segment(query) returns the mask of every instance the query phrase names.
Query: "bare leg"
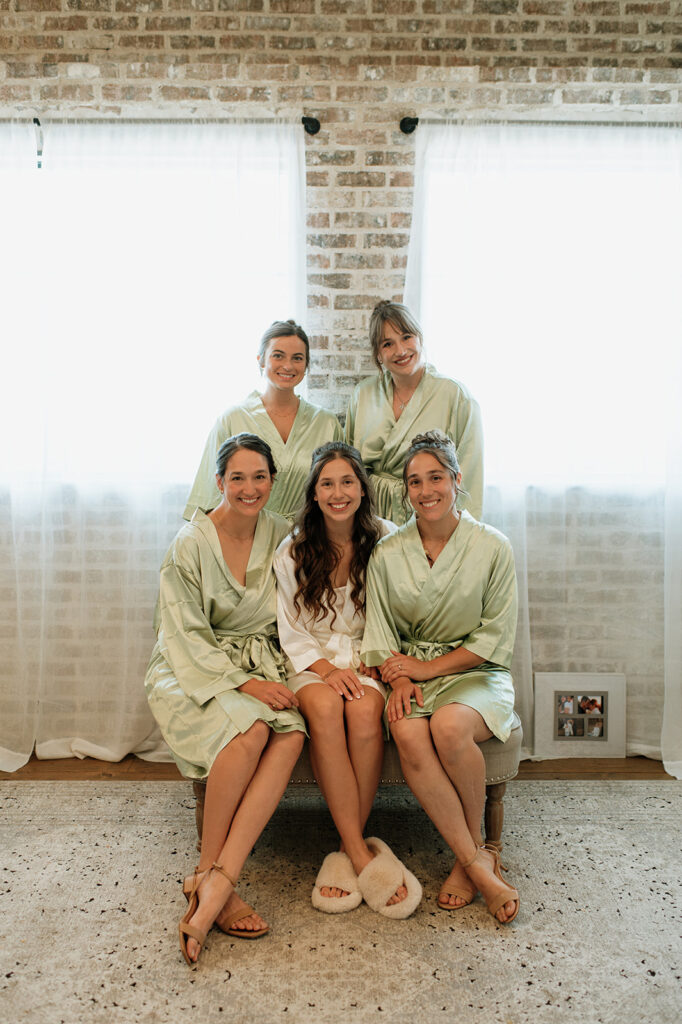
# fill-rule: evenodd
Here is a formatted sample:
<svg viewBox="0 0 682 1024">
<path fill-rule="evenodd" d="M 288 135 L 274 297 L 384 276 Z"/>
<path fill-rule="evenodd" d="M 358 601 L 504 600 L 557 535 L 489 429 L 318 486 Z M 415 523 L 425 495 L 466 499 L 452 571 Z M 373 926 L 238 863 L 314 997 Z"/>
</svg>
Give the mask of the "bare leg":
<svg viewBox="0 0 682 1024">
<path fill-rule="evenodd" d="M 485 800 L 485 760 L 478 744 L 491 737 L 491 733 L 480 714 L 473 709 L 461 704 L 454 703 L 441 708 L 432 715 L 430 721 L 431 735 L 442 765 L 459 796 L 469 832 L 479 846 L 482 842 L 481 822 Z M 459 858 L 447 880 L 455 886 L 464 890 L 471 889 L 471 884 Z M 470 901 L 456 895 L 441 893 L 438 900 L 442 906 L 461 907 Z"/>
<path fill-rule="evenodd" d="M 346 719 L 350 702 L 359 708 L 350 713 L 349 730 L 359 730 L 359 734 L 366 736 L 374 731 L 381 739 L 379 711 L 384 702 L 377 690 L 375 700 L 368 693 L 358 701 L 347 702 L 327 686 L 322 683 L 307 685 L 298 692 L 300 707 L 310 730 L 311 755 L 316 777 L 324 795 L 341 840 L 343 850 L 348 854 L 357 875 L 374 857 L 363 839 L 363 829 L 378 782 L 363 779 L 363 804 L 361 805 L 360 786 L 349 752 L 350 741 L 346 737 Z M 402 885 L 388 902 L 400 902 L 408 893 Z M 344 890 L 324 887 L 324 896 L 341 896 L 346 894 Z M 380 772 L 375 763 L 377 758 L 376 745 L 369 763 L 373 772 Z M 374 788 L 365 811 L 369 796 L 369 789 L 373 784 Z"/>
<path fill-rule="evenodd" d="M 345 710 L 348 752 L 357 783 L 359 803 L 360 826 L 363 831 L 371 810 L 380 780 L 384 754 L 384 741 L 382 719 L 385 700 L 380 692 L 371 687 L 367 687 L 363 699 L 346 703 Z"/>
<path fill-rule="evenodd" d="M 288 783 L 294 766 L 302 748 L 304 736 L 301 732 L 272 733 L 255 771 L 234 814 L 228 833 L 216 859 L 231 878 L 236 880 L 254 844 L 275 810 Z M 200 903 L 189 923 L 205 933 L 209 930 L 235 888 L 220 872 L 212 871 L 205 876 L 199 887 Z M 187 948 L 190 959 L 196 960 L 201 949 L 195 939 L 188 939 Z"/>
<path fill-rule="evenodd" d="M 245 791 L 255 772 L 261 756 L 270 736 L 270 728 L 264 721 L 257 721 L 247 732 L 236 737 L 217 755 L 207 778 L 202 835 L 201 853 L 198 868 L 204 870 L 217 860 L 230 828 L 231 822 Z"/>
<path fill-rule="evenodd" d="M 482 853 L 473 861 L 480 846 L 469 830 L 459 796 L 442 765 L 432 741 L 429 720 L 425 718 L 406 718 L 392 724 L 392 732 L 399 750 L 402 768 L 411 790 L 457 858 L 464 864 L 468 864 L 467 875 L 489 903 L 508 888 L 495 877 L 492 868 L 492 859 Z M 504 905 L 497 913 L 498 920 L 505 921 L 513 912 L 516 906 L 511 902 Z"/>
<path fill-rule="evenodd" d="M 360 823 L 360 808 L 357 782 L 350 759 L 347 744 L 344 717 L 344 699 L 323 683 L 313 684 L 306 686 L 298 692 L 300 708 L 308 724 L 316 776 L 326 800 L 345 849 L 357 873 L 372 859 L 363 839 Z"/>
</svg>

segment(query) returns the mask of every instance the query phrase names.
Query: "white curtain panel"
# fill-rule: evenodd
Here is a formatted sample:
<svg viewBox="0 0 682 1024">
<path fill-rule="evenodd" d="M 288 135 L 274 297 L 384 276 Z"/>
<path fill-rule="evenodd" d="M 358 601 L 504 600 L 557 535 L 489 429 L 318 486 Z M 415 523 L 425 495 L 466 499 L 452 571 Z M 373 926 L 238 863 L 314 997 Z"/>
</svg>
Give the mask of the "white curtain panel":
<svg viewBox="0 0 682 1024">
<path fill-rule="evenodd" d="M 43 168 L 37 171 L 34 127 L 0 126 L 0 204 L 3 226 L 0 271 L 5 287 L 3 327 L 9 350 L 0 420 L 4 451 L 0 468 L 0 600 L 5 610 L 0 665 L 0 768 L 13 771 L 27 760 L 35 746 L 37 757 L 87 756 L 116 761 L 131 751 L 151 760 L 169 757 L 148 710 L 141 682 L 154 639 L 151 623 L 161 558 L 182 521 L 181 512 L 211 424 L 222 409 L 242 398 L 257 383 L 256 351 L 261 334 L 274 319 L 303 318 L 305 309 L 303 140 L 300 125 L 129 123 L 44 124 Z"/>
<path fill-rule="evenodd" d="M 514 673 L 528 753 L 533 751 L 533 671 L 624 672 L 628 686 L 628 753 L 663 758 L 668 771 L 679 776 L 682 756 L 681 551 L 679 312 L 682 133 L 678 128 L 539 124 L 420 124 L 416 163 L 415 205 L 407 271 L 406 301 L 422 322 L 429 356 L 439 369 L 463 381 L 481 402 L 486 440 L 485 518 L 511 536 L 517 558 L 521 604 Z"/>
</svg>

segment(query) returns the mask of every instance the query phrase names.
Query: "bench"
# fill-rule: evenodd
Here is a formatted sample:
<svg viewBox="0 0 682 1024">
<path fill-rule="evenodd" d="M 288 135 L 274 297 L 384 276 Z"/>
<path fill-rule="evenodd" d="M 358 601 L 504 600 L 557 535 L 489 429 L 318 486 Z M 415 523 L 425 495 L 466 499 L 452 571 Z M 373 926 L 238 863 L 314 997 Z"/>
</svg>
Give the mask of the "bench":
<svg viewBox="0 0 682 1024">
<path fill-rule="evenodd" d="M 520 721 L 515 713 L 513 727 L 509 739 L 504 743 L 494 737 L 480 744 L 486 766 L 486 797 L 484 815 L 485 841 L 502 850 L 501 838 L 504 812 L 503 799 L 507 782 L 517 776 L 523 735 Z M 384 760 L 380 785 L 405 784 L 396 746 L 390 741 L 385 744 Z M 310 762 L 307 741 L 292 774 L 290 783 L 295 785 L 316 784 Z M 194 780 L 193 787 L 196 800 L 195 814 L 199 849 L 202 831 L 205 793 L 205 780 Z"/>
</svg>

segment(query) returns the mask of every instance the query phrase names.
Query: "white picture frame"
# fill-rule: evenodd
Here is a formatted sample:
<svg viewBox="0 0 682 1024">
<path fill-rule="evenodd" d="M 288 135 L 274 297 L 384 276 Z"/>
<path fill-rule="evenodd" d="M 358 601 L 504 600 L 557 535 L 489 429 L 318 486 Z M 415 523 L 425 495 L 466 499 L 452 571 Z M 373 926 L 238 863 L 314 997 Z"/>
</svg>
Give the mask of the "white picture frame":
<svg viewBox="0 0 682 1024">
<path fill-rule="evenodd" d="M 541 673 L 535 673 L 535 710 L 534 723 L 535 733 L 534 756 L 548 758 L 625 758 L 626 684 L 625 675 L 613 673 Z"/>
</svg>

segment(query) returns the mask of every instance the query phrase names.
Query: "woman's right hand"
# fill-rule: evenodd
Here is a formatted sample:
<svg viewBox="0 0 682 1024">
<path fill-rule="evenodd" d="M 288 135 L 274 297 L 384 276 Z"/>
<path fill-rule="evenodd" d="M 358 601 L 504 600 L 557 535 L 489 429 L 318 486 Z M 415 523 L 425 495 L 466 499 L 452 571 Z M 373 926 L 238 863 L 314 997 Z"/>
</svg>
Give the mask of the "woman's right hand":
<svg viewBox="0 0 682 1024">
<path fill-rule="evenodd" d="M 332 671 L 326 674 L 323 681 L 341 696 L 348 700 L 358 699 L 364 696 L 364 690 L 355 672 L 349 668 L 343 669 L 335 667 Z"/>
<path fill-rule="evenodd" d="M 251 679 L 237 688 L 242 692 L 256 698 L 275 711 L 299 706 L 299 702 L 295 694 L 286 686 L 279 682 Z"/>
<path fill-rule="evenodd" d="M 408 678 L 403 676 L 394 683 L 387 702 L 386 710 L 389 723 L 399 721 L 405 716 L 409 716 L 411 712 L 411 699 L 414 698 L 418 706 L 423 707 L 424 699 L 421 687 L 414 683 Z"/>
</svg>

